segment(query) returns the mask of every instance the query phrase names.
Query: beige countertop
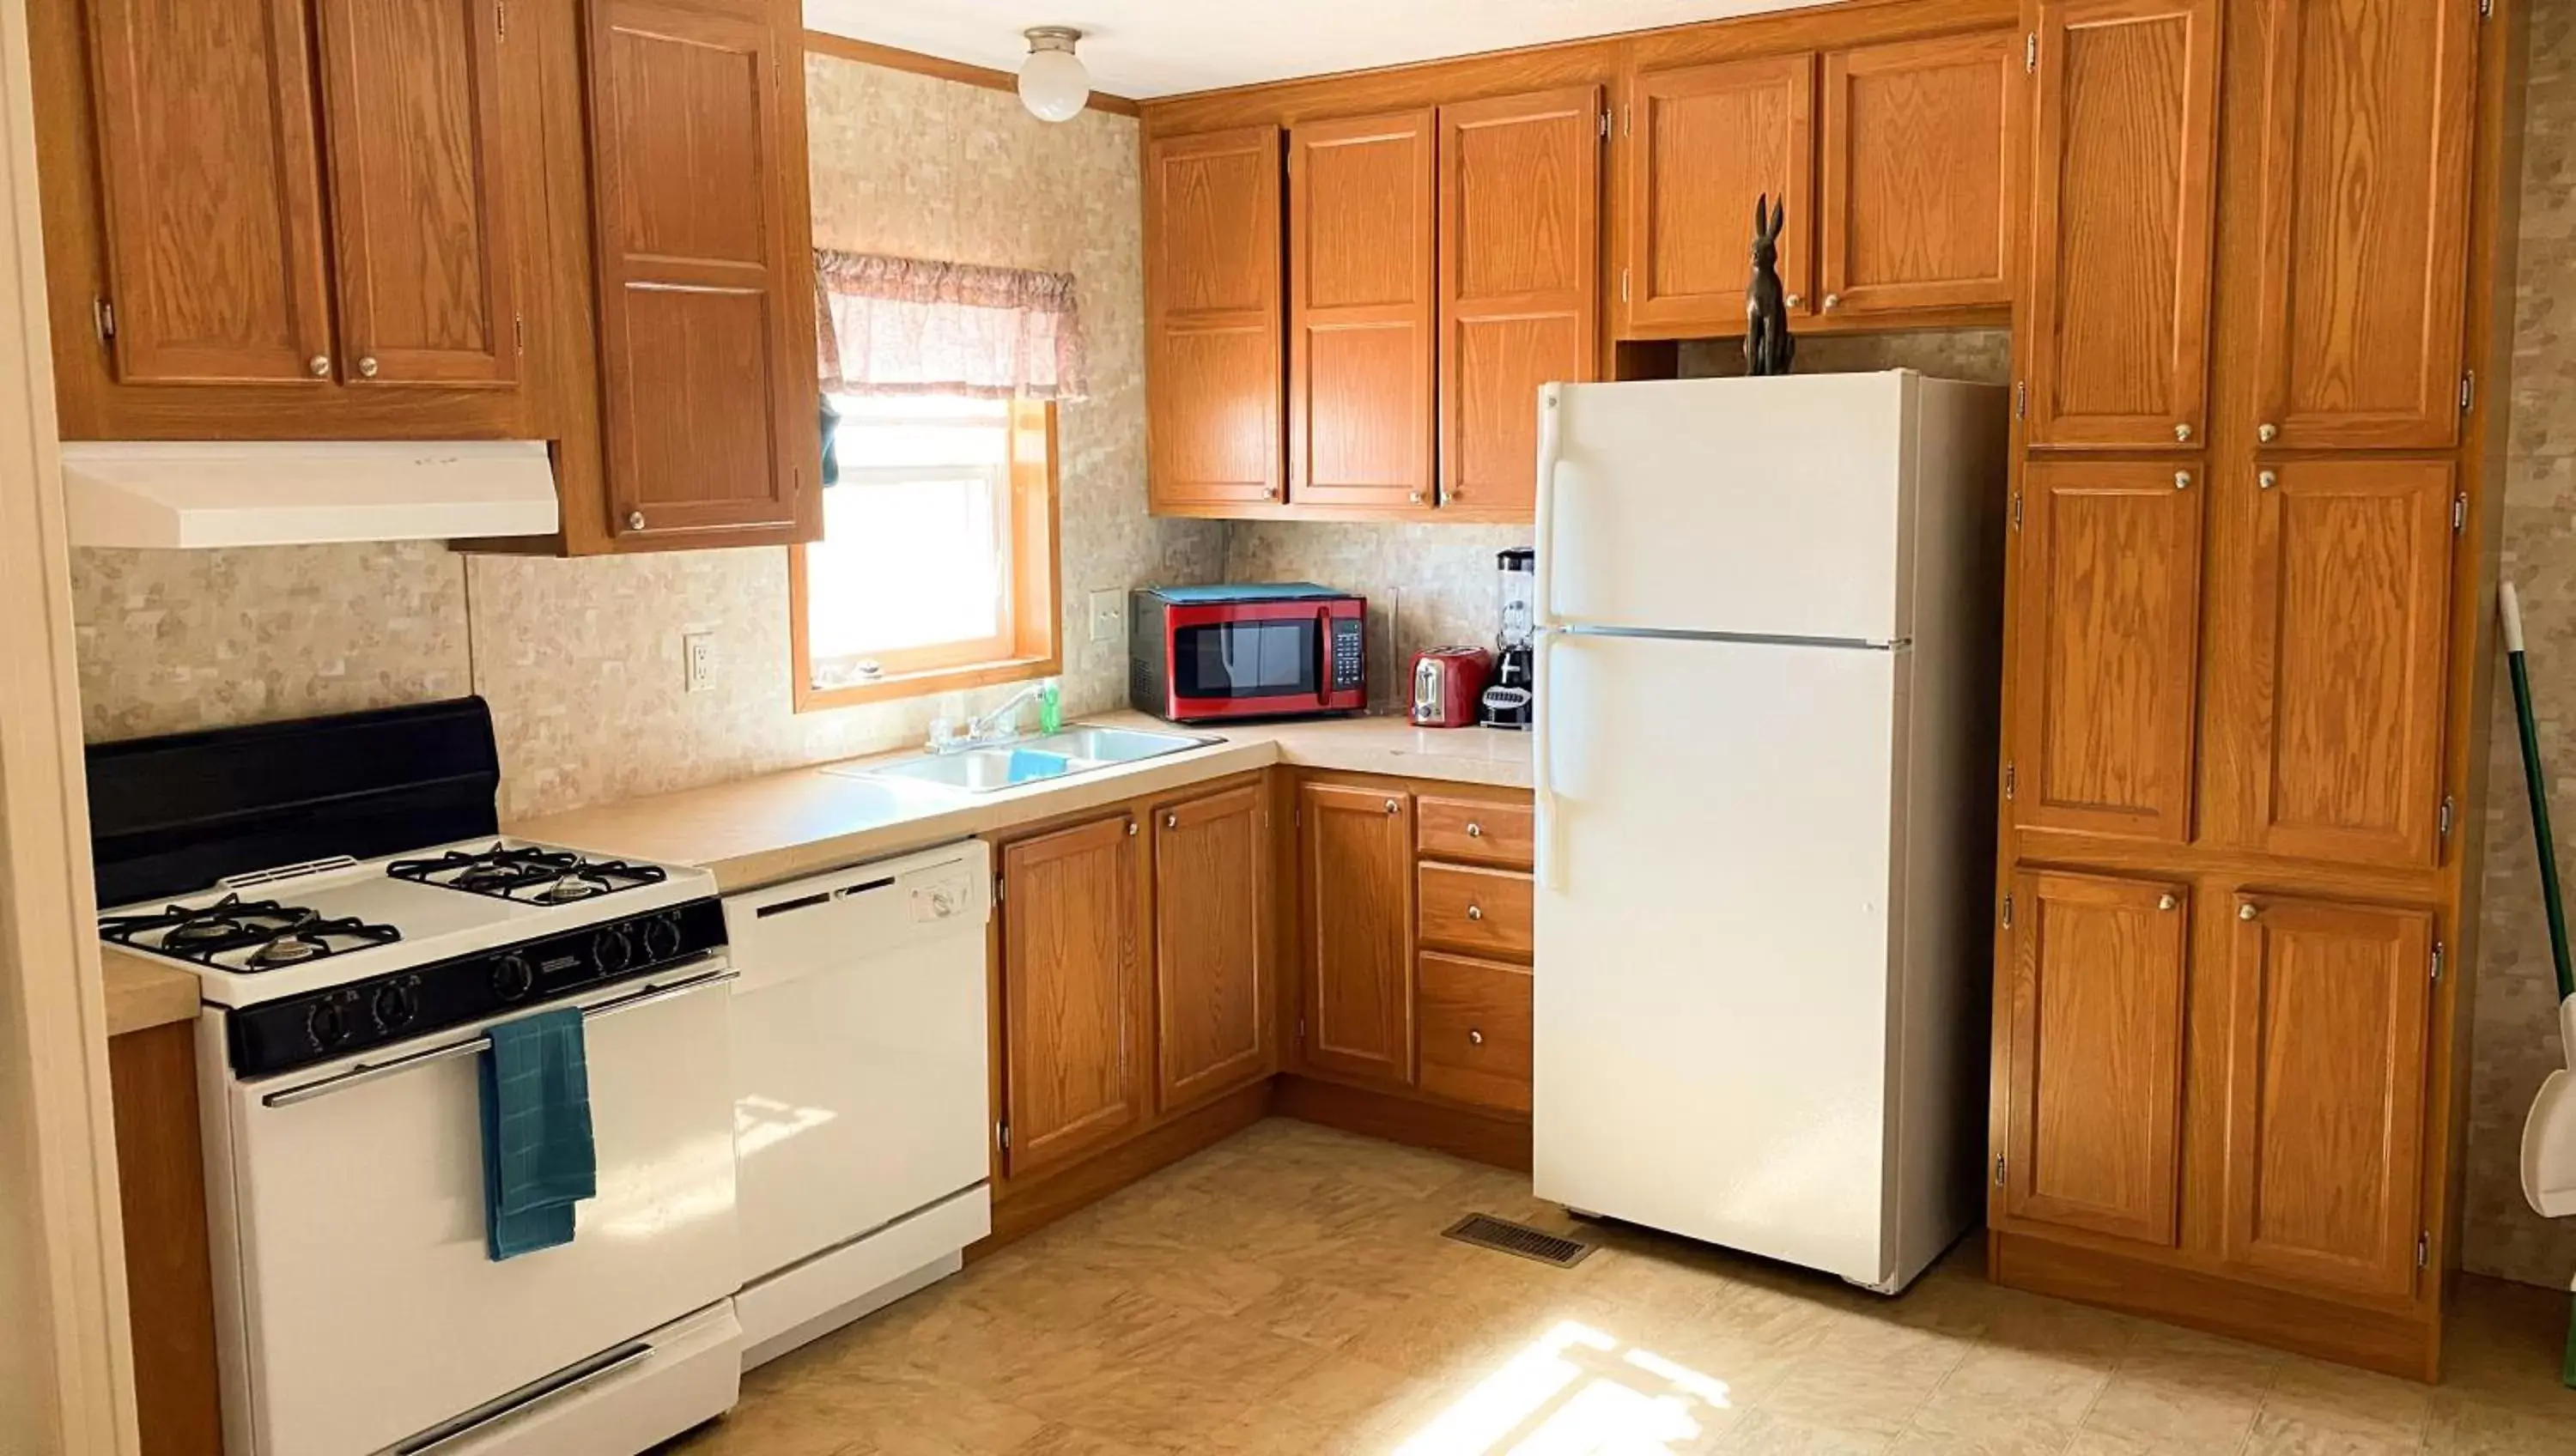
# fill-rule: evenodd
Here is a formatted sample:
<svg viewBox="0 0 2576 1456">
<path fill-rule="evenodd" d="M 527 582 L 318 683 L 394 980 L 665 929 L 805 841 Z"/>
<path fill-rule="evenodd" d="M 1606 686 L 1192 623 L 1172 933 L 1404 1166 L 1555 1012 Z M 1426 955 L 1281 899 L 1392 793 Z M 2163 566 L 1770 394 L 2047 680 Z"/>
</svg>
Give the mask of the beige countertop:
<svg viewBox="0 0 2576 1456">
<path fill-rule="evenodd" d="M 112 946 L 102 946 L 102 964 L 109 1035 L 113 1037 L 194 1018 L 200 1009 L 197 977 L 186 970 Z"/>
<path fill-rule="evenodd" d="M 849 764 L 812 766 L 729 783 L 571 811 L 507 825 L 512 835 L 589 851 L 710 868 L 725 892 L 741 890 L 1280 764 L 1523 789 L 1532 783 L 1529 735 L 1488 729 L 1423 730 L 1394 717 L 1179 729 L 1222 740 L 1207 747 L 1067 778 L 982 794 L 898 788 L 827 771 Z M 1175 731 L 1168 725 L 1134 712 L 1120 712 L 1082 720 L 1087 723 Z M 850 762 L 862 764 L 910 757 L 908 750 Z"/>
</svg>

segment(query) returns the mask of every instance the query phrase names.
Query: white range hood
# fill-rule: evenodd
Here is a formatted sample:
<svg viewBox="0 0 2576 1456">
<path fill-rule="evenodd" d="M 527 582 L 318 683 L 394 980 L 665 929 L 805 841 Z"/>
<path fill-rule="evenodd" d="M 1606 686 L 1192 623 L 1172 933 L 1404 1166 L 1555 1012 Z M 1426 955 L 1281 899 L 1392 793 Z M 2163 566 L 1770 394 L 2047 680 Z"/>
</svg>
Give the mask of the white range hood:
<svg viewBox="0 0 2576 1456">
<path fill-rule="evenodd" d="M 66 442 L 60 449 L 71 538 L 77 545 L 176 548 L 545 535 L 558 529 L 558 501 L 547 446 L 541 441 L 413 442 Z"/>
</svg>

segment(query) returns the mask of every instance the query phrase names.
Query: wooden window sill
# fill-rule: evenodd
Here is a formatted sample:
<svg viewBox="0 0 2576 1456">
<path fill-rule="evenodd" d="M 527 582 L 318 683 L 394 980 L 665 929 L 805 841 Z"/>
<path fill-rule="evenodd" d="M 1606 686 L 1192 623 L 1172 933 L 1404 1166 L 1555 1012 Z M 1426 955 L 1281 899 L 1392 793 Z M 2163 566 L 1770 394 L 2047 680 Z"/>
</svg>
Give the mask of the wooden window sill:
<svg viewBox="0 0 2576 1456">
<path fill-rule="evenodd" d="M 800 682 L 795 695 L 795 712 L 820 711 L 927 696 L 1055 675 L 1060 671 L 1060 658 L 1054 656 L 1020 657 L 889 676 L 870 682 L 823 688 Z"/>
</svg>

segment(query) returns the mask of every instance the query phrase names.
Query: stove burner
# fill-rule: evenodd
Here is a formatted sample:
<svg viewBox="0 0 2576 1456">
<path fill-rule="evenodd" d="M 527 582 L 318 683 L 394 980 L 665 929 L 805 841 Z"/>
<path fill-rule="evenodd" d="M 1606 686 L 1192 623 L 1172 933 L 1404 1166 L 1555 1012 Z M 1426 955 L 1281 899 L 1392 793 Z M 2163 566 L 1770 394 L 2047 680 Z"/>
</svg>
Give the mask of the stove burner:
<svg viewBox="0 0 2576 1456">
<path fill-rule="evenodd" d="M 175 904 L 162 913 L 103 917 L 100 923 L 101 938 L 120 944 L 185 959 L 216 968 L 245 971 L 273 969 L 401 939 L 398 929 L 350 918 L 326 921 L 310 909 L 284 905 L 272 900 L 245 901 L 237 894 L 228 894 L 214 904 L 192 908 Z"/>
<path fill-rule="evenodd" d="M 451 850 L 436 858 L 395 861 L 386 872 L 396 878 L 523 903 L 543 905 L 567 904 L 664 881 L 667 872 L 656 866 L 633 864 L 620 860 L 591 860 L 569 851 L 497 843 L 483 851 Z"/>
</svg>

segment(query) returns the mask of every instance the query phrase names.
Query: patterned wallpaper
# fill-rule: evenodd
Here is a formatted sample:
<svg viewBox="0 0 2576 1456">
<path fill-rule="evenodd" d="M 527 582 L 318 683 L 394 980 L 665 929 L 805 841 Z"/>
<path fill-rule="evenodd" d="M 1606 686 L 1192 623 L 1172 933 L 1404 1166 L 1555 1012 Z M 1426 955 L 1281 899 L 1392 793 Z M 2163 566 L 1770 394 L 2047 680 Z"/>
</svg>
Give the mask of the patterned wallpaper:
<svg viewBox="0 0 2576 1456">
<path fill-rule="evenodd" d="M 503 815 L 511 818 L 899 746 L 923 737 L 930 716 L 977 710 L 1008 689 L 802 715 L 791 711 L 784 551 L 747 549 L 569 561 L 454 555 L 435 545 L 398 544 L 174 552 L 77 551 L 73 565 L 86 731 L 99 739 L 331 712 L 479 692 L 492 701 L 504 764 Z M 1095 394 L 1059 411 L 1067 711 L 1092 713 L 1124 702 L 1124 642 L 1091 643 L 1082 629 L 1089 590 L 1214 579 L 1222 559 L 1222 525 L 1151 520 L 1144 511 L 1142 260 L 1136 122 L 1096 110 L 1060 127 L 1036 122 L 1011 94 L 816 56 L 807 64 L 815 242 L 826 247 L 1071 272 L 1079 284 Z M 717 682 L 709 692 L 685 693 L 681 636 L 703 630 L 717 636 Z"/>
<path fill-rule="evenodd" d="M 2576 0 L 2533 0 L 2511 407 L 2500 572 L 2516 583 L 2523 603 L 2540 743 L 2549 770 L 2562 885 L 2576 874 Z M 2491 735 L 2479 965 L 2475 996 L 2464 1258 L 2472 1270 L 2564 1288 L 2576 1270 L 2576 1219 L 2552 1224 L 2531 1213 L 2519 1192 L 2519 1139 L 2531 1098 L 2549 1069 L 2563 1064 L 2556 1019 L 2556 993 L 2510 693 L 2499 666 Z"/>
</svg>

